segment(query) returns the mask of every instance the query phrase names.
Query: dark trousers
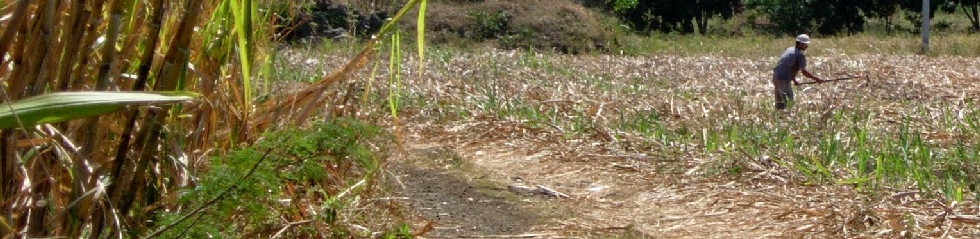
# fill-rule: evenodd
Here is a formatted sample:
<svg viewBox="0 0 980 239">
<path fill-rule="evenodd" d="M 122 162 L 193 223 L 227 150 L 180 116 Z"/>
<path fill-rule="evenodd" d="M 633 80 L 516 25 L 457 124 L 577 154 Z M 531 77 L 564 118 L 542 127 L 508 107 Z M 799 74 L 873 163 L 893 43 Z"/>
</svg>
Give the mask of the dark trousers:
<svg viewBox="0 0 980 239">
<path fill-rule="evenodd" d="M 775 108 L 778 110 L 785 109 L 787 106 L 791 106 L 793 101 L 794 95 L 791 83 L 791 80 L 781 80 L 774 77 L 772 81 L 774 86 L 775 104 Z"/>
</svg>

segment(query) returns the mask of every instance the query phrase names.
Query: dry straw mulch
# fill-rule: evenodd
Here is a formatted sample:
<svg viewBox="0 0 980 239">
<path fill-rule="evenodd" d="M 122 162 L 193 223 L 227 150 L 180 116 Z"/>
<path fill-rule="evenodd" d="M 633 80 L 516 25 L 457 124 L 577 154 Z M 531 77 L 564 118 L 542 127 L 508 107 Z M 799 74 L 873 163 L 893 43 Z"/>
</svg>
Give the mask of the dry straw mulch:
<svg viewBox="0 0 980 239">
<path fill-rule="evenodd" d="M 823 185 L 806 185 L 774 175 L 781 173 L 779 169 L 767 168 L 751 170 L 737 177 L 702 177 L 697 169 L 716 160 L 693 154 L 688 158 L 663 158 L 646 153 L 622 153 L 621 145 L 585 140 L 559 140 L 560 135 L 527 128 L 513 122 L 480 122 L 470 121 L 452 125 L 416 125 L 407 131 L 414 132 L 407 141 L 431 147 L 437 145 L 456 150 L 468 161 L 498 176 L 503 184 L 543 185 L 568 195 L 572 199 L 555 199 L 551 201 L 573 212 L 555 218 L 537 227 L 536 232 L 575 237 L 589 237 L 598 232 L 614 233 L 626 229 L 632 229 L 654 237 L 684 238 L 763 238 L 830 237 L 869 238 L 916 236 L 928 238 L 951 236 L 955 238 L 974 237 L 978 234 L 980 207 L 975 201 L 952 203 L 925 197 L 915 190 L 884 188 L 874 193 L 858 192 L 847 186 Z"/>
<path fill-rule="evenodd" d="M 411 99 L 401 114 L 406 144 L 440 145 L 454 150 L 479 167 L 506 178 L 517 177 L 569 195 L 571 199 L 553 201 L 576 212 L 541 225 L 537 230 L 571 236 L 629 228 L 655 237 L 722 238 L 848 237 L 867 238 L 895 237 L 958 238 L 980 237 L 980 207 L 974 199 L 956 203 L 904 187 L 881 186 L 867 192 L 829 182 L 812 184 L 794 170 L 773 163 L 768 156 L 757 157 L 737 152 L 705 152 L 703 143 L 696 140 L 662 140 L 619 129 L 620 117 L 655 112 L 666 131 L 696 134 L 718 130 L 725 124 L 759 127 L 802 127 L 810 131 L 793 131 L 798 140 L 809 143 L 807 133 L 830 131 L 828 117 L 839 111 L 864 111 L 870 113 L 867 125 L 877 133 L 895 132 L 905 122 L 931 144 L 941 145 L 961 142 L 975 146 L 978 136 L 968 130 L 951 130 L 938 124 L 946 112 L 962 116 L 976 113 L 975 101 L 980 95 L 980 58 L 944 56 L 872 55 L 810 56 L 811 71 L 826 78 L 849 75 L 865 75 L 868 79 L 797 87 L 797 106 L 773 120 L 770 75 L 775 56 L 766 58 L 649 56 L 575 56 L 492 50 L 476 52 L 431 52 L 423 79 L 416 77 L 414 60 L 407 61 L 404 95 Z M 768 154 L 791 162 L 799 155 L 813 155 L 817 147 L 805 144 L 795 149 L 766 149 Z M 502 112 L 523 107 L 552 113 L 545 122 Z M 722 172 L 736 165 L 744 170 L 734 176 Z M 842 141 L 854 140 L 844 132 L 840 132 Z"/>
</svg>

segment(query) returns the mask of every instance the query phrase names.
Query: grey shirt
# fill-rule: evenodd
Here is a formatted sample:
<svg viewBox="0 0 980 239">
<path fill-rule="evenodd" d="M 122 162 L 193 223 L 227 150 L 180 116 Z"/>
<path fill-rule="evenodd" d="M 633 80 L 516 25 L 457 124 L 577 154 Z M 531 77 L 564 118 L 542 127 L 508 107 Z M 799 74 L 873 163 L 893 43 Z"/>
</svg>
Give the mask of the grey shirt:
<svg viewBox="0 0 980 239">
<path fill-rule="evenodd" d="M 801 70 L 805 70 L 807 63 L 805 53 L 794 46 L 787 48 L 785 52 L 781 56 L 773 71 L 775 79 L 786 81 L 792 81 Z"/>
</svg>

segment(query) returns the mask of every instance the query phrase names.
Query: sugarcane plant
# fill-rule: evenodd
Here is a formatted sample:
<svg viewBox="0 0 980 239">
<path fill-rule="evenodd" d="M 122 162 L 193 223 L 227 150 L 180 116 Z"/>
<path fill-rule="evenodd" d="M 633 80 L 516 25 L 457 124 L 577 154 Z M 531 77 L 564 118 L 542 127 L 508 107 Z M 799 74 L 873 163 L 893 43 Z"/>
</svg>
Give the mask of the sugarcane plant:
<svg viewBox="0 0 980 239">
<path fill-rule="evenodd" d="M 252 143 L 272 125 L 288 125 L 301 123 L 315 115 L 314 105 L 323 103 L 323 92 L 327 86 L 346 80 L 372 58 L 377 43 L 395 31 L 394 23 L 413 7 L 424 7 L 424 0 L 410 0 L 365 46 L 359 55 L 337 72 L 295 94 L 272 98 L 261 105 L 254 101 L 256 89 L 255 79 L 269 78 L 262 70 L 261 62 L 267 62 L 273 41 L 274 13 L 262 8 L 281 2 L 253 0 L 39 1 L 19 0 L 5 2 L 0 11 L 0 95 L 0 203 L 0 234 L 16 237 L 116 238 L 154 235 L 167 228 L 154 220 L 159 210 L 182 210 L 176 206 L 180 190 L 196 184 L 192 172 L 206 169 L 209 157 L 227 152 L 235 146 Z"/>
</svg>

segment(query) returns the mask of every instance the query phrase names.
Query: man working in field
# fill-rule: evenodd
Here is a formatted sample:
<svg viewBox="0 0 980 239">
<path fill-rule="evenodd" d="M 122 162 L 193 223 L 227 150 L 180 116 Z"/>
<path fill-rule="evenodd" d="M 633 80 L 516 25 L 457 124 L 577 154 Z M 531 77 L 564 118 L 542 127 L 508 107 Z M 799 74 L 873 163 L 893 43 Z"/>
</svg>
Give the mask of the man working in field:
<svg viewBox="0 0 980 239">
<path fill-rule="evenodd" d="M 796 42 L 794 47 L 787 48 L 780 58 L 777 64 L 773 70 L 773 78 L 772 82 L 774 86 L 775 100 L 775 108 L 779 110 L 783 109 L 792 104 L 794 96 L 792 87 L 790 84 L 791 80 L 796 85 L 800 84 L 796 77 L 798 72 L 802 72 L 804 76 L 812 79 L 818 82 L 823 82 L 823 80 L 814 76 L 806 69 L 807 61 L 804 52 L 808 47 L 811 39 L 806 34 L 802 34 L 796 37 Z"/>
</svg>

